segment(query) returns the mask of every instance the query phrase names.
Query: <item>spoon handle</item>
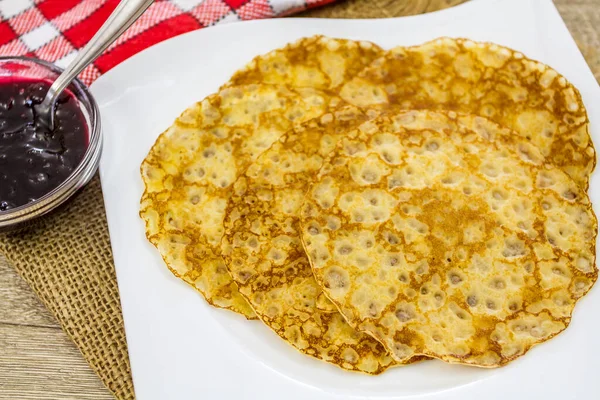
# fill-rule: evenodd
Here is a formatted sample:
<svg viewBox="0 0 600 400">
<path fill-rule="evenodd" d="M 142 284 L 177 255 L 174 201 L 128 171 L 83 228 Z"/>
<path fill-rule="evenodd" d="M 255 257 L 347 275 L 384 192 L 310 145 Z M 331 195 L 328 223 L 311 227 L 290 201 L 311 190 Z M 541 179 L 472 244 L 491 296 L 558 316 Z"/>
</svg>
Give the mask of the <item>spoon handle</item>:
<svg viewBox="0 0 600 400">
<path fill-rule="evenodd" d="M 68 65 L 64 71 L 53 83 L 43 102 L 52 110 L 56 99 L 75 77 L 101 54 L 107 48 L 149 7 L 153 0 L 122 0 L 106 21 L 88 43 L 79 52 L 74 60 Z M 49 112 L 52 118 L 53 112 Z"/>
</svg>

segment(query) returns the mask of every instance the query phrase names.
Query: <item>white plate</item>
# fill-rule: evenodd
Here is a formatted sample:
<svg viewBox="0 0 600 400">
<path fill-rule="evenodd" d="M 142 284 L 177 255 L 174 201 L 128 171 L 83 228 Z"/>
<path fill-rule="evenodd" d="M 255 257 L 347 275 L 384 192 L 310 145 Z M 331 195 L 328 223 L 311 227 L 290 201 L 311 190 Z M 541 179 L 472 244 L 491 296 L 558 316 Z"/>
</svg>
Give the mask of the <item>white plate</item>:
<svg viewBox="0 0 600 400">
<path fill-rule="evenodd" d="M 374 41 L 384 47 L 416 44 L 441 36 L 459 36 L 494 42 L 520 50 L 530 57 L 550 64 L 575 84 L 581 91 L 590 116 L 593 136 L 597 140 L 600 134 L 600 91 L 594 78 L 550 0 L 478 0 L 447 10 L 422 16 L 377 20 L 280 19 L 230 24 L 188 33 L 157 45 L 129 59 L 96 81 L 91 89 L 100 105 L 105 138 L 105 145 L 100 171 L 122 304 L 134 382 L 138 399 L 241 399 L 245 398 L 278 399 L 402 398 L 469 399 L 593 399 L 600 393 L 600 317 L 600 291 L 597 287 L 577 305 L 571 327 L 556 338 L 535 348 L 527 355 L 503 368 L 491 370 L 447 365 L 436 360 L 390 370 L 376 377 L 348 372 L 300 354 L 259 322 L 246 320 L 230 312 L 210 307 L 195 291 L 169 273 L 154 247 L 146 241 L 138 210 L 142 187 L 139 166 L 155 139 L 187 106 L 213 92 L 236 70 L 253 57 L 301 37 L 319 33 L 331 36 Z M 599 193 L 598 178 L 593 176 L 590 195 L 597 201 Z"/>
</svg>

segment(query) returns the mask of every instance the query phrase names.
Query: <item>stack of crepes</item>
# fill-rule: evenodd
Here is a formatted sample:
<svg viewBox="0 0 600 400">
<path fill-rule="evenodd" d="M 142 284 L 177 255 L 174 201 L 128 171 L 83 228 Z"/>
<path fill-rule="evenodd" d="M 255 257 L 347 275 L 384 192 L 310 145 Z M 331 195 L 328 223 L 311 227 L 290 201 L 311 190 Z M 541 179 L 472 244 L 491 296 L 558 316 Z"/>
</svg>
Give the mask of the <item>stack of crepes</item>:
<svg viewBox="0 0 600 400">
<path fill-rule="evenodd" d="M 430 358 L 483 367 L 499 367 L 526 353 L 533 346 L 554 337 L 568 326 L 575 303 L 590 290 L 597 278 L 595 262 L 596 219 L 586 192 L 595 161 L 585 108 L 578 90 L 552 68 L 499 45 L 445 37 L 415 47 L 399 47 L 386 51 L 372 43 L 317 36 L 303 39 L 253 59 L 217 91 L 189 108 L 158 139 L 140 168 L 145 185 L 140 214 L 146 225 L 147 235 L 173 273 L 199 291 L 209 303 L 261 321 L 302 353 L 348 369 L 377 375 L 390 367 Z"/>
</svg>

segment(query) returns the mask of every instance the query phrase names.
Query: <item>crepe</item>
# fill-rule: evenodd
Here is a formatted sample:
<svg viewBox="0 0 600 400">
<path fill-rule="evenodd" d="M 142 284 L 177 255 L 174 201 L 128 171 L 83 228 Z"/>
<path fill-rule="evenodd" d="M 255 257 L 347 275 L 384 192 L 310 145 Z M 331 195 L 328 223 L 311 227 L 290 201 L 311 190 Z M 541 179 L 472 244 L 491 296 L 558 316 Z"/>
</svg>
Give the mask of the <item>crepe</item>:
<svg viewBox="0 0 600 400">
<path fill-rule="evenodd" d="M 419 46 L 394 48 L 383 57 L 377 60 L 341 89 L 342 98 L 352 104 L 359 106 L 395 104 L 405 109 L 430 109 L 451 110 L 480 115 L 511 129 L 538 147 L 548 163 L 568 173 L 583 189 L 587 189 L 589 176 L 595 165 L 595 152 L 589 135 L 587 113 L 578 90 L 555 70 L 544 64 L 529 59 L 519 52 L 492 43 L 480 43 L 465 39 L 442 38 Z"/>
<path fill-rule="evenodd" d="M 297 230 L 298 213 L 312 175 L 318 171 L 324 158 L 335 148 L 337 142 L 351 129 L 370 117 L 355 107 L 342 106 L 335 110 L 298 127 L 284 136 L 257 159 L 237 181 L 227 209 L 225 240 L 229 249 L 225 256 L 226 263 L 241 293 L 251 305 L 260 319 L 280 336 L 301 352 L 339 366 L 345 369 L 377 374 L 394 364 L 386 350 L 371 336 L 357 332 L 346 323 L 335 307 L 325 297 L 314 279 Z"/>
<path fill-rule="evenodd" d="M 238 174 L 293 126 L 325 113 L 331 107 L 329 95 L 313 89 L 292 89 L 277 85 L 244 85 L 224 89 L 187 109 L 158 139 L 141 166 L 145 190 L 142 198 L 140 216 L 145 220 L 147 237 L 158 249 L 170 270 L 202 293 L 210 304 L 240 313 L 249 318 L 255 318 L 254 312 L 238 291 L 222 260 L 220 245 L 227 202 Z"/>
<path fill-rule="evenodd" d="M 383 50 L 378 46 L 370 42 L 331 38 L 319 35 L 303 38 L 284 47 L 256 57 L 247 65 L 235 73 L 226 85 L 236 85 L 254 83 L 284 84 L 295 87 L 311 87 L 326 90 L 336 91 L 373 61 L 383 54 Z"/>
<path fill-rule="evenodd" d="M 352 326 L 377 338 L 399 363 L 418 355 L 438 358 L 447 362 L 489 367 L 501 366 L 522 355 L 535 345 L 551 338 L 568 327 L 576 301 L 586 293 L 597 279 L 595 243 L 597 222 L 587 195 L 566 173 L 546 162 L 535 146 L 506 129 L 479 117 L 448 112 L 411 111 L 367 121 L 343 140 L 325 163 L 308 192 L 301 214 L 302 236 L 317 282 Z"/>
</svg>

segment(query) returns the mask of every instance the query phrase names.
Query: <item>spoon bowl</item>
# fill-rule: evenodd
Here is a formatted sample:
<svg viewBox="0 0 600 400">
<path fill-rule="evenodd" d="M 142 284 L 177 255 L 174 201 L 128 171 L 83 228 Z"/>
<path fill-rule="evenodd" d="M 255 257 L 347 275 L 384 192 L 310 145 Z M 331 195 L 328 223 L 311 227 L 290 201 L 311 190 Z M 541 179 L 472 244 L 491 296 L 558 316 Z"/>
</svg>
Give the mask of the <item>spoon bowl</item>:
<svg viewBox="0 0 600 400">
<path fill-rule="evenodd" d="M 55 104 L 58 97 L 67 86 L 90 64 L 98 57 L 128 28 L 137 20 L 148 7 L 152 4 L 153 0 L 122 0 L 98 31 L 73 60 L 58 77 L 51 86 L 41 104 L 34 105 L 34 109 L 38 118 L 52 130 L 55 125 Z"/>
</svg>

